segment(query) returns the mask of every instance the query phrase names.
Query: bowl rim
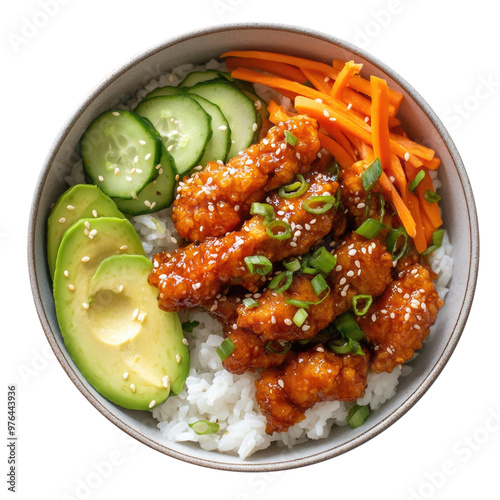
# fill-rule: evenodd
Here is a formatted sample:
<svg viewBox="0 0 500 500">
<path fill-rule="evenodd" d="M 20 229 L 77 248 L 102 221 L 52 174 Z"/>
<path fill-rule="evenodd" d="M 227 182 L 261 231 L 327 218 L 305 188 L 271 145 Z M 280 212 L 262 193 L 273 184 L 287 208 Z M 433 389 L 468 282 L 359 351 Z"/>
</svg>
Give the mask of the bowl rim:
<svg viewBox="0 0 500 500">
<path fill-rule="evenodd" d="M 391 426 L 417 403 L 434 382 L 449 360 L 461 336 L 469 315 L 475 292 L 479 263 L 479 229 L 476 206 L 469 179 L 458 151 L 445 127 L 434 111 L 413 87 L 396 72 L 370 53 L 342 39 L 308 28 L 277 23 L 234 23 L 207 27 L 174 37 L 141 51 L 120 66 L 111 71 L 102 81 L 95 86 L 70 116 L 55 138 L 46 157 L 35 187 L 30 213 L 27 246 L 28 273 L 35 307 L 44 333 L 56 357 L 68 376 L 89 402 L 103 415 L 120 429 L 144 444 L 166 455 L 192 464 L 215 469 L 242 472 L 266 472 L 290 469 L 314 464 L 341 455 L 368 441 Z M 35 255 L 35 238 L 37 214 L 42 192 L 52 163 L 71 129 L 85 110 L 102 91 L 132 67 L 159 52 L 191 39 L 222 32 L 260 29 L 301 34 L 333 44 L 365 59 L 389 76 L 408 93 L 433 124 L 451 156 L 460 179 L 468 208 L 470 231 L 470 265 L 466 281 L 467 285 L 460 312 L 448 341 L 439 358 L 420 385 L 411 392 L 392 413 L 368 428 L 361 434 L 339 445 L 299 458 L 253 463 L 235 463 L 201 458 L 169 448 L 138 431 L 110 411 L 89 391 L 71 365 L 52 331 L 40 294 Z"/>
</svg>

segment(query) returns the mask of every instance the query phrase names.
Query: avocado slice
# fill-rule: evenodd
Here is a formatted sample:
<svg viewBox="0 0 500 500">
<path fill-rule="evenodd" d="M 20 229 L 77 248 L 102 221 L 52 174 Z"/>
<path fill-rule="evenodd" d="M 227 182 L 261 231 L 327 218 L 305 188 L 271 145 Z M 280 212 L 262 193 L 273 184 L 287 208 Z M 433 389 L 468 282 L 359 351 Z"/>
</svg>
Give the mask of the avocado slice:
<svg viewBox="0 0 500 500">
<path fill-rule="evenodd" d="M 47 256 L 50 274 L 53 280 L 58 249 L 64 232 L 74 223 L 81 218 L 92 218 L 108 216 L 110 217 L 125 218 L 125 216 L 120 212 L 115 203 L 96 186 L 87 184 L 78 184 L 65 191 L 59 198 L 53 207 L 48 219 L 47 236 Z"/>
<path fill-rule="evenodd" d="M 67 230 L 63 237 L 58 254 L 54 279 L 54 296 L 58 321 L 67 350 L 77 367 L 88 382 L 102 395 L 114 403 L 129 409 L 148 410 L 164 401 L 171 391 L 177 393 L 181 391 L 189 369 L 189 352 L 183 341 L 182 328 L 177 314 L 164 312 L 158 308 L 156 290 L 148 284 L 147 279 L 152 267 L 151 262 L 146 258 L 139 238 L 128 220 L 108 217 L 93 219 L 82 219 Z"/>
</svg>

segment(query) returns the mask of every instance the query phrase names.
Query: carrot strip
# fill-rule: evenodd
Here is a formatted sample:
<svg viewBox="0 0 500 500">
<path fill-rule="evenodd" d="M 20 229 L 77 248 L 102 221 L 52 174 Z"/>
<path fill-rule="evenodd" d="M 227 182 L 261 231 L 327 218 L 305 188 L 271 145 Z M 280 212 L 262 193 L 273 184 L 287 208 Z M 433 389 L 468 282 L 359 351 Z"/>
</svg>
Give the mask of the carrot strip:
<svg viewBox="0 0 500 500">
<path fill-rule="evenodd" d="M 321 146 L 328 151 L 343 168 L 350 168 L 354 161 L 350 154 L 339 144 L 335 140 L 320 131 L 318 135 L 319 137 Z"/>
<path fill-rule="evenodd" d="M 424 159 L 428 161 L 432 161 L 434 157 L 435 153 L 432 149 L 423 146 L 415 142 L 404 136 L 394 133 L 390 134 L 391 139 L 397 141 L 401 146 L 405 147 L 408 151 L 421 159 Z"/>
<path fill-rule="evenodd" d="M 306 83 L 307 77 L 300 70 L 293 66 L 287 64 L 260 59 L 237 57 L 233 57 L 226 60 L 225 62 L 229 70 L 238 68 L 255 69 L 259 69 L 273 74 L 278 76 L 302 83 Z"/>
<path fill-rule="evenodd" d="M 424 167 L 429 170 L 435 170 L 440 166 L 441 162 L 439 158 L 435 157 L 432 160 L 428 161 L 424 159 L 421 159 L 422 162 Z"/>
<path fill-rule="evenodd" d="M 341 99 L 345 88 L 348 86 L 351 79 L 355 74 L 359 74 L 361 70 L 362 66 L 361 64 L 355 64 L 353 60 L 346 63 L 340 72 L 331 89 L 330 95 L 335 98 Z"/>
<path fill-rule="evenodd" d="M 389 102 L 388 100 L 387 83 L 382 79 L 372 76 L 371 78 L 372 94 L 371 117 L 371 127 L 372 141 L 375 157 L 379 158 L 384 171 L 389 171 L 391 166 L 391 154 L 388 119 L 389 119 L 388 106 Z"/>
<path fill-rule="evenodd" d="M 415 222 L 415 236 L 413 237 L 416 250 L 421 254 L 427 247 L 427 241 L 426 231 L 421 217 L 420 210 L 419 199 L 413 194 L 408 189 L 403 197 L 405 203 L 409 209 L 412 216 Z"/>
<path fill-rule="evenodd" d="M 327 78 L 323 74 L 313 70 L 306 68 L 302 68 L 301 71 L 306 77 L 309 82 L 320 92 L 329 93 L 331 87 L 325 79 Z"/>
<path fill-rule="evenodd" d="M 285 110 L 283 106 L 278 105 L 272 98 L 269 102 L 267 109 L 270 115 L 269 120 L 275 125 L 281 122 L 287 121 L 291 117 L 295 115 Z"/>
</svg>

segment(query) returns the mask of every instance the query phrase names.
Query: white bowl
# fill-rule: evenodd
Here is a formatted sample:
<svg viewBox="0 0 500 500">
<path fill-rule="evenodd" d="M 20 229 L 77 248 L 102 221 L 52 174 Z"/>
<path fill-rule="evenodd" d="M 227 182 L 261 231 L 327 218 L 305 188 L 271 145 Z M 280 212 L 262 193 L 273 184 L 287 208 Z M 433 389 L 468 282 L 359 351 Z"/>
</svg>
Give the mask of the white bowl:
<svg viewBox="0 0 500 500">
<path fill-rule="evenodd" d="M 30 278 L 35 304 L 44 331 L 57 358 L 78 389 L 103 415 L 133 437 L 162 453 L 198 465 L 234 471 L 266 471 L 286 469 L 315 463 L 347 452 L 379 434 L 407 412 L 423 395 L 441 372 L 456 346 L 466 322 L 473 298 L 478 270 L 479 250 L 478 224 L 473 196 L 465 169 L 450 136 L 436 115 L 419 95 L 399 75 L 365 52 L 336 38 L 307 30 L 277 25 L 253 25 L 219 27 L 195 32 L 173 40 L 145 52 L 108 76 L 85 100 L 62 129 L 49 153 L 34 194 L 30 221 L 28 249 Z M 409 376 L 401 378 L 396 395 L 370 416 L 365 425 L 354 430 L 348 427 L 339 427 L 326 439 L 312 440 L 288 450 L 272 447 L 256 453 L 244 462 L 235 456 L 201 450 L 196 444 L 168 442 L 162 435 L 148 412 L 128 411 L 111 403 L 99 395 L 83 378 L 66 351 L 56 317 L 46 253 L 46 222 L 52 204 L 67 187 L 63 176 L 78 157 L 76 150 L 81 135 L 95 117 L 118 102 L 130 97 L 160 75 L 183 63 L 203 63 L 231 49 L 263 49 L 326 61 L 335 58 L 363 63 L 363 74 L 372 74 L 386 78 L 390 86 L 402 92 L 404 96 L 399 115 L 410 137 L 432 147 L 442 162 L 439 172 L 443 185 L 441 189 L 443 217 L 453 248 L 455 268 L 445 305 L 439 313 L 433 332 L 418 356 L 412 363 L 413 370 Z"/>
</svg>

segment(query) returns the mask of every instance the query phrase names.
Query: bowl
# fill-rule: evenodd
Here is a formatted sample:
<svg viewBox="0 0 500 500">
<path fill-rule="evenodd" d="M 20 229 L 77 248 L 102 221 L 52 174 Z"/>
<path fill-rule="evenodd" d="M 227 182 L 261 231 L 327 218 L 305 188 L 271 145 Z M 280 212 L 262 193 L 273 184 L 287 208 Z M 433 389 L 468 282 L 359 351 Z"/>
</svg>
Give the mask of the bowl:
<svg viewBox="0 0 500 500">
<path fill-rule="evenodd" d="M 437 378 L 452 354 L 464 328 L 473 299 L 478 269 L 479 238 L 477 218 L 472 190 L 462 161 L 445 127 L 419 94 L 395 72 L 367 53 L 339 39 L 309 30 L 279 25 L 244 24 L 202 30 L 171 40 L 136 57 L 111 74 L 87 97 L 62 129 L 54 143 L 43 166 L 33 199 L 30 219 L 28 249 L 29 273 L 34 301 L 43 330 L 57 358 L 74 384 L 95 408 L 126 433 L 161 453 L 197 465 L 232 471 L 273 471 L 313 464 L 342 454 L 362 444 L 382 432 L 406 413 L 423 395 Z M 285 451 L 274 446 L 256 453 L 244 461 L 235 456 L 205 451 L 195 444 L 168 442 L 162 435 L 148 412 L 130 411 L 117 406 L 100 396 L 83 378 L 66 351 L 56 317 L 46 253 L 46 222 L 52 204 L 67 187 L 64 179 L 69 167 L 78 159 L 77 144 L 85 129 L 95 117 L 121 100 L 134 96 L 139 89 L 145 87 L 159 76 L 184 63 L 203 63 L 231 49 L 257 49 L 288 53 L 320 60 L 343 59 L 363 63 L 363 73 L 380 76 L 405 96 L 399 114 L 409 136 L 432 147 L 442 162 L 440 171 L 443 218 L 453 247 L 454 271 L 445 305 L 438 315 L 434 330 L 441 333 L 429 336 L 424 348 L 412 363 L 413 371 L 407 376 L 401 378 L 396 395 L 370 416 L 365 425 L 358 428 L 340 427 L 328 438 L 304 443 Z"/>
</svg>

